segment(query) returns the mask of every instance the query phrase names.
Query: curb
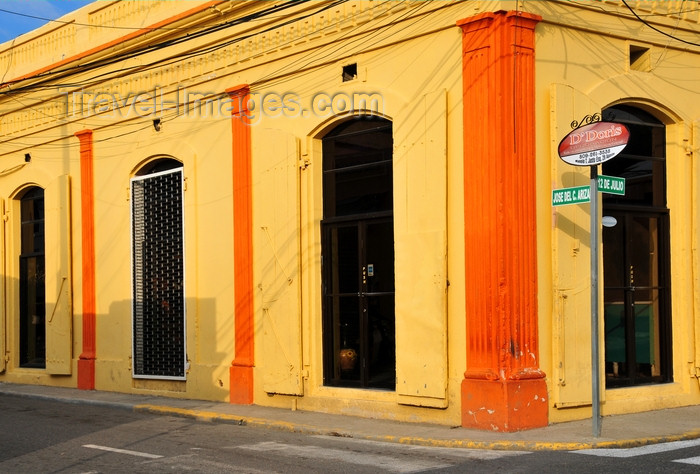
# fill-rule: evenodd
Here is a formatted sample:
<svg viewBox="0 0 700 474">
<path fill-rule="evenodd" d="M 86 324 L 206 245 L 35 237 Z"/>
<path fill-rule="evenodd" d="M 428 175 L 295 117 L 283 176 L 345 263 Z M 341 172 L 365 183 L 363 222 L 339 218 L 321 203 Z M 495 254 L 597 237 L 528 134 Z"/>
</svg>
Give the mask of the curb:
<svg viewBox="0 0 700 474">
<path fill-rule="evenodd" d="M 20 398 L 36 399 L 71 404 L 77 405 L 80 404 L 95 406 L 109 407 L 112 408 L 133 411 L 134 405 L 133 403 L 81 398 L 72 398 L 61 396 L 34 393 L 16 392 L 0 390 L 0 395 L 9 396 Z"/>
<path fill-rule="evenodd" d="M 315 425 L 264 418 L 222 413 L 213 411 L 183 408 L 147 403 L 134 403 L 95 399 L 64 397 L 66 396 L 0 390 L 0 394 L 23 398 L 31 398 L 73 404 L 82 404 L 109 407 L 137 412 L 182 417 L 205 422 L 216 422 L 255 427 L 294 433 L 350 438 L 371 441 L 430 447 L 512 451 L 573 451 L 585 449 L 623 449 L 670 442 L 700 439 L 700 428 L 678 434 L 631 439 L 579 442 L 566 442 L 511 440 L 479 441 L 464 439 L 429 438 L 414 436 L 407 436 L 364 434 L 347 430 L 346 428 L 322 427 Z"/>
<path fill-rule="evenodd" d="M 456 439 L 442 439 L 387 435 L 364 435 L 347 431 L 343 429 L 323 428 L 312 425 L 213 412 L 148 404 L 139 404 L 132 408 L 137 412 L 185 417 L 202 421 L 232 423 L 237 425 L 273 429 L 282 431 L 312 435 L 332 436 L 383 442 L 430 447 L 517 451 L 573 451 L 587 449 L 615 448 L 620 449 L 677 441 L 696 439 L 700 438 L 700 430 L 695 430 L 676 435 L 596 442 L 562 442 L 507 440 L 493 441 L 479 441 Z"/>
</svg>

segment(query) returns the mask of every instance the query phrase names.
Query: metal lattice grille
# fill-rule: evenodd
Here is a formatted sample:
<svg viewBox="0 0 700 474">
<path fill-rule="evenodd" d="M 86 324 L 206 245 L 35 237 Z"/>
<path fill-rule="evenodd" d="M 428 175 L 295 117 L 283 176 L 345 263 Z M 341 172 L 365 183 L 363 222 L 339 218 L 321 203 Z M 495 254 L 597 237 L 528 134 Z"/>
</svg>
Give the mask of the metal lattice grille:
<svg viewBox="0 0 700 474">
<path fill-rule="evenodd" d="M 133 337 L 134 376 L 185 378 L 185 331 L 182 184 L 182 169 L 171 172 L 166 172 L 132 180 L 133 290 L 134 294 Z"/>
</svg>

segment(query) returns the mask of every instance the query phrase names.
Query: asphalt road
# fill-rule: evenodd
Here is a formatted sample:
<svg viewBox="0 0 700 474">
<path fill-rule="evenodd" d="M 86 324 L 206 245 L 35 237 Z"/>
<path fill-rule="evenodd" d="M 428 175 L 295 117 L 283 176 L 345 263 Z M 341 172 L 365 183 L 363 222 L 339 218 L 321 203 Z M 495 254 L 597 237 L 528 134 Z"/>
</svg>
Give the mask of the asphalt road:
<svg viewBox="0 0 700 474">
<path fill-rule="evenodd" d="M 635 472 L 700 472 L 700 440 L 646 446 L 641 448 L 576 452 L 537 452 L 478 450 L 411 446 L 328 436 L 315 436 L 223 423 L 214 423 L 170 416 L 151 415 L 97 405 L 65 403 L 47 400 L 0 395 L 0 473 L 144 473 L 179 472 L 224 473 L 366 473 L 389 472 L 405 473 L 420 472 Z"/>
</svg>

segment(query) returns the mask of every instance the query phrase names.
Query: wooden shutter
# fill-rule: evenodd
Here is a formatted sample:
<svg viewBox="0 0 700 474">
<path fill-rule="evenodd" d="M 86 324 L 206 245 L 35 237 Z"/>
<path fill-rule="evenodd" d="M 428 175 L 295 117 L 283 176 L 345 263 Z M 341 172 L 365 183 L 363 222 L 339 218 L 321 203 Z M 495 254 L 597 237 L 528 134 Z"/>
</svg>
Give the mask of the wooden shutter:
<svg viewBox="0 0 700 474">
<path fill-rule="evenodd" d="M 556 407 L 569 407 L 590 405 L 592 400 L 591 358 L 590 227 L 589 206 L 568 205 L 553 207 L 552 262 L 553 302 L 552 315 L 553 353 L 553 399 Z M 566 85 L 553 84 L 550 91 L 551 119 L 550 148 L 552 183 L 553 189 L 590 184 L 589 167 L 574 167 L 562 161 L 558 155 L 558 143 L 570 130 L 572 121 L 582 121 L 585 116 L 601 112 L 601 108 L 586 95 Z M 602 308 L 599 308 L 601 326 L 599 346 L 603 354 Z M 604 267 L 599 263 L 601 275 Z M 601 387 L 605 383 L 601 377 Z M 601 293 L 603 286 L 601 277 Z"/>
<path fill-rule="evenodd" d="M 263 129 L 253 132 L 253 173 L 254 179 L 253 206 L 255 277 L 260 298 L 256 298 L 256 319 L 262 328 L 260 356 L 256 365 L 262 373 L 263 389 L 269 393 L 303 395 L 301 362 L 300 237 L 298 144 L 296 139 L 288 133 L 271 129 Z"/>
<path fill-rule="evenodd" d="M 691 198 L 693 218 L 692 225 L 692 259 L 693 277 L 694 327 L 694 374 L 700 384 L 700 199 L 700 161 L 700 156 L 695 152 L 692 157 L 692 193 Z M 692 122 L 691 143 L 696 151 L 700 143 L 700 121 Z"/>
<path fill-rule="evenodd" d="M 46 371 L 51 374 L 70 374 L 72 367 L 72 299 L 71 248 L 71 214 L 70 175 L 62 175 L 50 183 L 45 190 L 45 211 L 46 305 Z"/>
<path fill-rule="evenodd" d="M 446 110 L 446 93 L 442 90 L 423 96 L 408 108 L 407 115 L 397 117 L 395 123 L 394 196 L 396 313 L 397 392 L 400 403 L 422 406 L 445 407 L 448 375 L 447 350 L 447 257 L 446 249 L 447 207 Z"/>
</svg>

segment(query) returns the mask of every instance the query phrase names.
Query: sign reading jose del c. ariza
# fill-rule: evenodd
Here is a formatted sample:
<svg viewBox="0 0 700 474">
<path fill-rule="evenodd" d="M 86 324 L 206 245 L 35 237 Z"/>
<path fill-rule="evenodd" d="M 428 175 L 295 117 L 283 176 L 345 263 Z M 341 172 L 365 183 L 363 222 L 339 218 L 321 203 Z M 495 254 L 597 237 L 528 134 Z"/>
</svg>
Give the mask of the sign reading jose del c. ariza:
<svg viewBox="0 0 700 474">
<path fill-rule="evenodd" d="M 557 206 L 571 204 L 577 204 L 590 202 L 590 186 L 576 186 L 578 187 L 565 188 L 554 190 L 552 193 L 552 205 Z"/>
<path fill-rule="evenodd" d="M 560 143 L 558 149 L 559 155 L 564 162 L 577 166 L 594 166 L 610 160 L 619 154 L 627 144 L 630 136 L 629 131 L 625 125 L 611 122 L 597 122 L 572 130 Z"/>
</svg>

